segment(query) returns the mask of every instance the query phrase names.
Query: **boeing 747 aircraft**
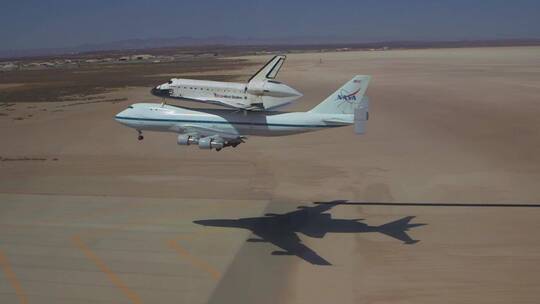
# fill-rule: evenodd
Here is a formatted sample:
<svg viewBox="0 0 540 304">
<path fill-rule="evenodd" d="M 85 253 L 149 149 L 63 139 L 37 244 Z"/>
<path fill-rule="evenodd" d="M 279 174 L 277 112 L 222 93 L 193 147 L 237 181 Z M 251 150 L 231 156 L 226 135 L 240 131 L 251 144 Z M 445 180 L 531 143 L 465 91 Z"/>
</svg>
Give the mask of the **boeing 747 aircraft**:
<svg viewBox="0 0 540 304">
<path fill-rule="evenodd" d="M 274 79 L 277 75 L 285 60 L 286 55 L 280 55 L 274 57 L 245 83 L 223 82 L 200 80 L 174 78 L 166 83 L 159 85 L 152 89 L 152 94 L 161 97 L 182 99 L 207 103 L 215 104 L 231 108 L 237 108 L 246 110 L 261 111 L 275 109 L 286 105 L 301 97 L 303 95 L 294 89 Z"/>
<path fill-rule="evenodd" d="M 329 233 L 380 233 L 401 241 L 405 244 L 414 244 L 419 241 L 414 239 L 406 232 L 413 228 L 425 225 L 420 223 L 411 223 L 413 216 L 406 217 L 378 226 L 374 226 L 363 223 L 361 219 L 347 219 L 333 218 L 331 214 L 326 212 L 342 204 L 346 205 L 346 201 L 334 201 L 313 206 L 301 206 L 296 210 L 283 214 L 268 213 L 261 217 L 256 217 L 233 219 L 214 219 L 193 221 L 197 224 L 209 227 L 237 228 L 250 230 L 253 236 L 246 241 L 251 242 L 258 242 L 271 244 L 280 249 L 270 253 L 274 255 L 297 256 L 314 265 L 331 265 L 331 263 L 322 257 L 304 243 L 298 234 L 302 234 L 314 238 L 322 238 Z"/>
<path fill-rule="evenodd" d="M 360 134 L 364 134 L 368 113 L 369 100 L 365 95 L 371 76 L 357 75 L 315 107 L 307 112 L 278 112 L 260 111 L 256 112 L 221 109 L 191 109 L 162 104 L 148 103 L 142 103 L 134 104 L 116 115 L 115 119 L 120 123 L 138 131 L 139 135 L 139 140 L 143 140 L 142 131 L 158 131 L 178 133 L 177 144 L 182 145 L 197 145 L 202 149 L 214 149 L 218 151 L 227 146 L 235 147 L 245 141 L 247 135 L 264 136 L 282 136 L 351 125 L 355 123 L 355 131 Z"/>
</svg>

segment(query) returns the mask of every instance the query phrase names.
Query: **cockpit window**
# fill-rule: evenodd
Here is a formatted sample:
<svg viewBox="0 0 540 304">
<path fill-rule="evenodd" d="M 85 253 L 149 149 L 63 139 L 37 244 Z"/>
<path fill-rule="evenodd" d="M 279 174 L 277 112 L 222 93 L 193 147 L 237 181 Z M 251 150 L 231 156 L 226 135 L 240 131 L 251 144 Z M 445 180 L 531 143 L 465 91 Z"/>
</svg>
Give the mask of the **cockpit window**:
<svg viewBox="0 0 540 304">
<path fill-rule="evenodd" d="M 128 106 L 128 108 L 133 109 L 135 107 L 131 106 Z"/>
<path fill-rule="evenodd" d="M 173 82 L 174 81 L 170 80 L 169 79 L 168 84 L 172 84 Z"/>
</svg>

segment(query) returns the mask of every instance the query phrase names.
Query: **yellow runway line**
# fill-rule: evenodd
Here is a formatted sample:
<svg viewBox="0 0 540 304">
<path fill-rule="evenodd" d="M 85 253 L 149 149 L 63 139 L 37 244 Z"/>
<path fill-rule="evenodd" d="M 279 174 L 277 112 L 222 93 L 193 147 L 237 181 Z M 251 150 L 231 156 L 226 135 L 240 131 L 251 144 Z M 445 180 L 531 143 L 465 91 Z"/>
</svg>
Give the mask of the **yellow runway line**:
<svg viewBox="0 0 540 304">
<path fill-rule="evenodd" d="M 79 235 L 74 235 L 72 239 L 73 244 L 85 254 L 88 259 L 95 263 L 98 268 L 102 271 L 117 288 L 121 290 L 126 297 L 133 303 L 138 304 L 143 303 L 139 297 L 135 292 L 128 288 L 122 280 L 87 246 Z"/>
<path fill-rule="evenodd" d="M 7 258 L 5 254 L 0 249 L 0 265 L 1 265 L 8 280 L 14 289 L 16 294 L 19 299 L 20 304 L 24 304 L 28 303 L 27 298 L 21 285 L 11 267 Z"/>
<path fill-rule="evenodd" d="M 186 259 L 195 267 L 207 273 L 215 280 L 219 280 L 221 273 L 216 269 L 212 266 L 203 260 L 191 254 L 177 242 L 180 239 L 172 239 L 167 242 L 169 247 L 173 250 L 179 255 Z"/>
</svg>

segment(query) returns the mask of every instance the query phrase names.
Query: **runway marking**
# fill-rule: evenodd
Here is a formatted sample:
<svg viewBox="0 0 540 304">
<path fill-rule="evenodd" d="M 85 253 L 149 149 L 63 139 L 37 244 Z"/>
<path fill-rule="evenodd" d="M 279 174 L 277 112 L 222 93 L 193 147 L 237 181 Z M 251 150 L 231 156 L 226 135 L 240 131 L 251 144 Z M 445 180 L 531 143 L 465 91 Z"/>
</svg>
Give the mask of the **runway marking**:
<svg viewBox="0 0 540 304">
<path fill-rule="evenodd" d="M 189 253 L 185 248 L 181 246 L 178 242 L 181 238 L 176 239 L 172 239 L 167 241 L 169 247 L 173 250 L 179 255 L 186 259 L 195 267 L 209 274 L 213 279 L 217 281 L 221 276 L 221 272 L 209 264 L 205 261 Z"/>
<path fill-rule="evenodd" d="M 12 269 L 6 256 L 3 251 L 0 250 L 0 265 L 1 265 L 8 280 L 14 289 L 16 294 L 19 299 L 20 304 L 26 304 L 28 303 L 26 295 L 20 283 Z"/>
<path fill-rule="evenodd" d="M 128 299 L 133 303 L 140 304 L 142 302 L 138 295 L 127 286 L 102 260 L 87 246 L 79 235 L 74 235 L 72 239 L 73 244 L 85 254 L 88 259 L 95 263 L 98 268 L 102 271 L 117 288 L 121 290 Z"/>
</svg>

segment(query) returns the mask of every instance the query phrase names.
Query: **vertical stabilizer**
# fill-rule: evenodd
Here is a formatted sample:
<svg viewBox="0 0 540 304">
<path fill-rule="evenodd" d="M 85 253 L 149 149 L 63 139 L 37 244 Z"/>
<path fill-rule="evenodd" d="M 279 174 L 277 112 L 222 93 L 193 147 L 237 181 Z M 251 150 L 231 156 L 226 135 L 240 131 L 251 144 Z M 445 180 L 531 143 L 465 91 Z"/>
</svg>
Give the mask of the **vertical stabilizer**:
<svg viewBox="0 0 540 304">
<path fill-rule="evenodd" d="M 353 78 L 310 111 L 314 113 L 335 114 L 354 114 L 356 109 L 363 104 L 367 105 L 367 99 L 363 98 L 366 92 L 371 77 L 367 75 L 357 75 Z"/>
<path fill-rule="evenodd" d="M 287 56 L 283 55 L 278 55 L 276 56 L 275 56 L 269 61 L 256 73 L 249 79 L 248 83 L 254 81 L 259 81 L 269 79 L 274 79 L 277 75 L 284 62 Z"/>
</svg>

